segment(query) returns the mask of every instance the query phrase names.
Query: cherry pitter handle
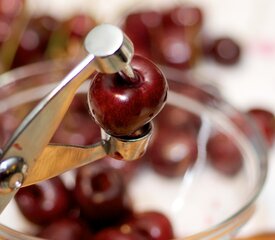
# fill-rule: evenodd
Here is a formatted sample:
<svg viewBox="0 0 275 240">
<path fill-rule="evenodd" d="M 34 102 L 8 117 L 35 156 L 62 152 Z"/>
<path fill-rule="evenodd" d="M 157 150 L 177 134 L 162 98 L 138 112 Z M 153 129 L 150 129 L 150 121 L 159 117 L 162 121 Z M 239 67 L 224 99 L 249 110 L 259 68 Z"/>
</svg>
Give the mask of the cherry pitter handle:
<svg viewBox="0 0 275 240">
<path fill-rule="evenodd" d="M 146 150 L 151 134 L 151 125 L 148 126 L 141 135 L 137 137 L 124 139 L 108 135 L 102 129 L 102 137 L 101 142 L 88 146 L 54 145 L 48 144 L 61 122 L 81 84 L 90 77 L 93 72 L 97 72 L 112 73 L 121 72 L 131 77 L 133 76 L 133 71 L 130 64 L 134 51 L 133 44 L 124 34 L 120 29 L 112 25 L 107 24 L 103 24 L 94 28 L 87 36 L 84 43 L 88 54 L 50 93 L 45 96 L 31 112 L 27 115 L 3 149 L 0 162 L 0 214 L 14 196 L 18 189 L 58 175 L 69 170 L 86 164 L 99 159 L 107 155 L 114 157 L 119 154 L 125 160 L 135 160 Z"/>
</svg>

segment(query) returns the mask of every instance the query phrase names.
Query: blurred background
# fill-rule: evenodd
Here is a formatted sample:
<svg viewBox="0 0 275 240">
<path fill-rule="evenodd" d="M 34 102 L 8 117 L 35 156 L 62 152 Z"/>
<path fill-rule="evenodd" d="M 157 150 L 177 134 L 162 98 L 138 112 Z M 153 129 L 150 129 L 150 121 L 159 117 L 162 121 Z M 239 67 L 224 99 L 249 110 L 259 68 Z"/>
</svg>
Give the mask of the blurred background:
<svg viewBox="0 0 275 240">
<path fill-rule="evenodd" d="M 146 16 L 150 31 L 149 48 L 145 50 L 143 42 L 139 47 L 139 39 L 133 38 L 137 51 L 146 55 L 161 64 L 177 68 L 181 71 L 192 71 L 202 81 L 209 81 L 218 87 L 225 99 L 237 108 L 243 111 L 256 107 L 265 109 L 275 114 L 275 30 L 274 26 L 275 18 L 275 1 L 267 0 L 233 0 L 229 1 L 221 0 L 197 0 L 191 1 L 153 0 L 149 1 L 143 0 L 107 0 L 58 0 L 1 0 L 0 5 L 0 69 L 1 73 L 17 67 L 43 60 L 52 60 L 68 58 L 80 59 L 86 53 L 82 48 L 82 42 L 88 31 L 97 24 L 103 22 L 114 23 L 124 28 L 129 37 L 136 34 L 138 28 L 132 27 L 138 24 L 127 16 L 132 12 L 149 11 Z M 241 236 L 266 231 L 275 231 L 275 192 L 272 184 L 275 180 L 275 150 L 274 145 L 269 152 L 269 173 L 266 185 L 258 201 L 258 209 L 253 218 L 242 231 Z M 168 19 L 166 23 L 169 29 L 159 31 L 163 26 L 157 25 L 158 17 L 150 11 L 165 11 L 181 4 L 190 4 L 200 11 L 191 12 L 188 21 L 169 23 L 174 19 Z M 173 26 L 179 24 L 187 24 L 187 32 L 184 46 L 177 42 L 177 30 Z M 175 59 L 171 58 L 170 52 L 174 53 L 182 51 L 185 55 Z M 235 54 L 231 55 L 226 52 L 229 47 Z M 167 44 L 168 41 L 175 43 L 171 49 Z M 175 36 L 172 40 L 166 37 Z"/>
<path fill-rule="evenodd" d="M 17 24 L 10 25 L 10 20 L 4 20 L 4 9 L 6 4 L 7 9 L 17 2 L 24 2 L 27 14 L 29 17 L 36 18 L 43 15 L 53 17 L 58 23 L 54 22 L 53 19 L 49 20 L 34 21 L 29 23 L 31 31 L 34 28 L 39 33 L 35 39 L 40 38 L 42 51 L 46 49 L 45 45 L 49 45 L 55 41 L 58 48 L 64 47 L 61 42 L 68 42 L 65 35 L 71 32 L 71 35 L 78 35 L 80 40 L 92 26 L 99 22 L 109 22 L 119 24 L 122 22 L 127 13 L 143 9 L 150 10 L 160 10 L 169 8 L 183 2 L 195 5 L 201 8 L 203 12 L 203 17 L 202 30 L 204 34 L 212 39 L 223 37 L 230 37 L 235 40 L 242 47 L 242 54 L 240 62 L 233 67 L 225 67 L 221 64 L 213 64 L 213 61 L 198 61 L 195 67 L 199 67 L 200 72 L 207 69 L 209 76 L 215 81 L 223 86 L 222 89 L 227 97 L 235 104 L 243 108 L 247 107 L 251 104 L 263 105 L 274 111 L 273 97 L 274 77 L 274 69 L 273 71 L 275 49 L 274 48 L 275 30 L 272 24 L 274 21 L 274 14 L 275 2 L 266 0 L 252 2 L 248 0 L 234 1 L 226 1 L 210 0 L 206 2 L 201 0 L 187 1 L 168 1 L 162 0 L 142 1 L 130 0 L 126 1 L 118 0 L 112 0 L 107 2 L 100 0 L 96 1 L 90 0 L 78 0 L 42 1 L 29 0 L 21 1 L 11 0 L 13 1 L 1 0 L 2 7 L 1 40 L 2 44 L 11 37 L 13 40 L 17 36 L 9 36 L 10 28 Z M 19 65 L 28 63 L 38 59 L 42 60 L 40 55 L 37 59 L 33 56 L 24 56 L 25 60 L 21 62 L 15 59 L 13 65 L 11 59 L 4 61 L 9 61 L 3 69 Z M 50 32 L 58 28 L 67 28 L 67 33 L 60 33 L 50 39 L 53 42 L 48 43 L 49 39 L 46 38 L 50 36 Z M 24 30 L 23 18 L 27 23 L 29 20 L 27 16 L 24 17 L 21 10 L 21 18 L 17 17 L 21 23 L 19 32 Z M 53 57 L 59 57 L 66 54 L 59 49 L 59 53 L 52 53 Z M 80 17 L 77 21 L 76 15 L 89 16 L 93 19 L 88 20 Z M 43 24 L 46 24 L 49 32 L 41 29 Z M 23 40 L 34 35 L 30 32 Z M 85 26 L 79 27 L 80 22 L 85 22 Z M 12 31 L 14 35 L 19 35 L 17 28 L 16 31 Z M 48 48 L 45 55 L 51 55 Z M 68 50 L 75 56 L 75 54 L 72 49 Z M 13 42 L 15 50 L 17 44 Z M 56 47 L 52 45 L 52 50 Z M 28 57 L 33 59 L 27 60 Z M 71 20 L 71 24 L 67 23 Z M 7 48 L 4 44 L 3 48 Z M 26 46 L 30 48 L 34 46 Z M 67 25 L 63 27 L 61 25 Z"/>
</svg>

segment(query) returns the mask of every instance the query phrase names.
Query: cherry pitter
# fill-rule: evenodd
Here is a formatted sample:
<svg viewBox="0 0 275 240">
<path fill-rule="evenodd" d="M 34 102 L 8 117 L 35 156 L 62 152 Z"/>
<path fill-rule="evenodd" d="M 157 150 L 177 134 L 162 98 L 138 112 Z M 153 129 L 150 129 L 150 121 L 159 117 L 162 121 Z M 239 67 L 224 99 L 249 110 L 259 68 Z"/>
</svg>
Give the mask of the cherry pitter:
<svg viewBox="0 0 275 240">
<path fill-rule="evenodd" d="M 166 99 L 167 91 L 167 83 L 164 77 L 160 77 L 161 73 L 158 68 L 154 74 L 143 69 L 144 76 L 137 76 L 134 65 L 134 48 L 132 43 L 119 28 L 109 24 L 102 24 L 92 29 L 85 39 L 84 44 L 88 54 L 74 69 L 70 71 L 51 92 L 47 94 L 25 118 L 4 147 L 1 153 L 0 168 L 0 212 L 4 209 L 20 187 L 31 185 L 58 175 L 64 172 L 102 158 L 107 155 L 128 161 L 137 159 L 145 152 L 152 132 L 151 120 L 161 109 Z M 138 117 L 133 116 L 132 121 L 120 119 L 117 124 L 128 131 L 127 124 L 134 128 L 128 134 L 118 133 L 106 127 L 104 121 L 108 116 L 98 117 L 95 112 L 91 111 L 101 128 L 101 141 L 89 146 L 80 146 L 48 144 L 61 122 L 81 84 L 96 73 L 106 75 L 118 74 L 121 78 L 129 80 L 131 89 L 137 85 L 140 91 L 145 91 L 141 83 L 134 83 L 138 80 L 151 83 L 149 78 L 162 79 L 160 84 L 150 84 L 158 86 L 153 94 L 149 94 L 153 100 L 140 107 Z M 121 116 L 131 115 L 131 111 L 127 108 Z M 138 102 L 129 104 L 130 108 L 142 104 Z M 112 109 L 114 113 L 120 114 L 121 109 Z M 112 103 L 105 103 L 108 107 L 112 107 Z M 121 98 L 126 96 L 113 96 Z M 126 99 L 121 99 L 122 104 Z"/>
</svg>

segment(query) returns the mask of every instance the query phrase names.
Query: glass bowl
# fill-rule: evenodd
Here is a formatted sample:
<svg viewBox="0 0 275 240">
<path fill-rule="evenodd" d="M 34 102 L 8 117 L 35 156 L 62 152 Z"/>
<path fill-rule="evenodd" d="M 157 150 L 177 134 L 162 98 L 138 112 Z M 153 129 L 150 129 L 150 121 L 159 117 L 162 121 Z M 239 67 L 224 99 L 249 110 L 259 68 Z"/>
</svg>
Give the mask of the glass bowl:
<svg viewBox="0 0 275 240">
<path fill-rule="evenodd" d="M 261 136 L 248 117 L 223 100 L 218 90 L 213 86 L 195 77 L 189 72 L 183 72 L 171 68 L 161 67 L 169 82 L 170 91 L 168 95 L 167 106 L 155 121 L 153 138 L 143 161 L 150 162 L 154 155 L 153 146 L 156 145 L 159 151 L 166 146 L 160 143 L 169 138 L 171 142 L 175 133 L 180 130 L 171 130 L 171 125 L 181 124 L 181 113 L 185 116 L 192 116 L 193 122 L 197 126 L 195 136 L 197 153 L 196 158 L 192 163 L 188 163 L 183 171 L 172 177 L 153 170 L 150 164 L 144 164 L 128 183 L 129 194 L 135 211 L 140 212 L 148 210 L 156 210 L 164 213 L 170 220 L 173 226 L 175 234 L 175 239 L 230 239 L 234 237 L 242 226 L 248 221 L 255 211 L 255 202 L 264 185 L 267 172 L 267 152 Z M 55 87 L 58 82 L 74 66 L 74 62 L 68 61 L 55 61 L 38 63 L 13 70 L 0 76 L 0 102 L 1 142 L 2 146 L 25 116 L 45 94 Z M 27 221 L 20 212 L 14 200 L 12 200 L 0 217 L 0 236 L 6 239 L 38 239 L 33 236 L 39 227 Z M 225 164 L 221 161 L 210 161 L 211 152 L 222 149 L 223 141 L 237 150 L 238 159 L 232 159 L 232 163 Z M 187 152 L 186 146 L 175 144 L 165 152 L 175 161 L 179 161 L 177 155 Z M 62 178 L 69 187 L 74 181 L 74 171 L 63 174 Z M 79 90 L 78 94 L 86 93 L 90 81 L 86 81 Z M 159 135 L 163 126 L 168 125 L 168 135 Z M 209 143 L 218 135 L 224 136 L 219 140 Z"/>
</svg>

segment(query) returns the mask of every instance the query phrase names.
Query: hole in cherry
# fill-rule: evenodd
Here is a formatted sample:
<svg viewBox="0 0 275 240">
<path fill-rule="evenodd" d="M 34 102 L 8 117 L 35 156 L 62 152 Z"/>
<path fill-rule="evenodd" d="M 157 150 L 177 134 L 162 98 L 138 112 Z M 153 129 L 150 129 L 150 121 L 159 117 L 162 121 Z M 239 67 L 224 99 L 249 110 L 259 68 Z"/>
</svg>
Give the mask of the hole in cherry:
<svg viewBox="0 0 275 240">
<path fill-rule="evenodd" d="M 93 178 L 91 183 L 94 190 L 98 192 L 102 192 L 108 190 L 106 189 L 110 188 L 111 184 L 110 180 L 107 175 L 103 173 L 100 173 Z"/>
</svg>

